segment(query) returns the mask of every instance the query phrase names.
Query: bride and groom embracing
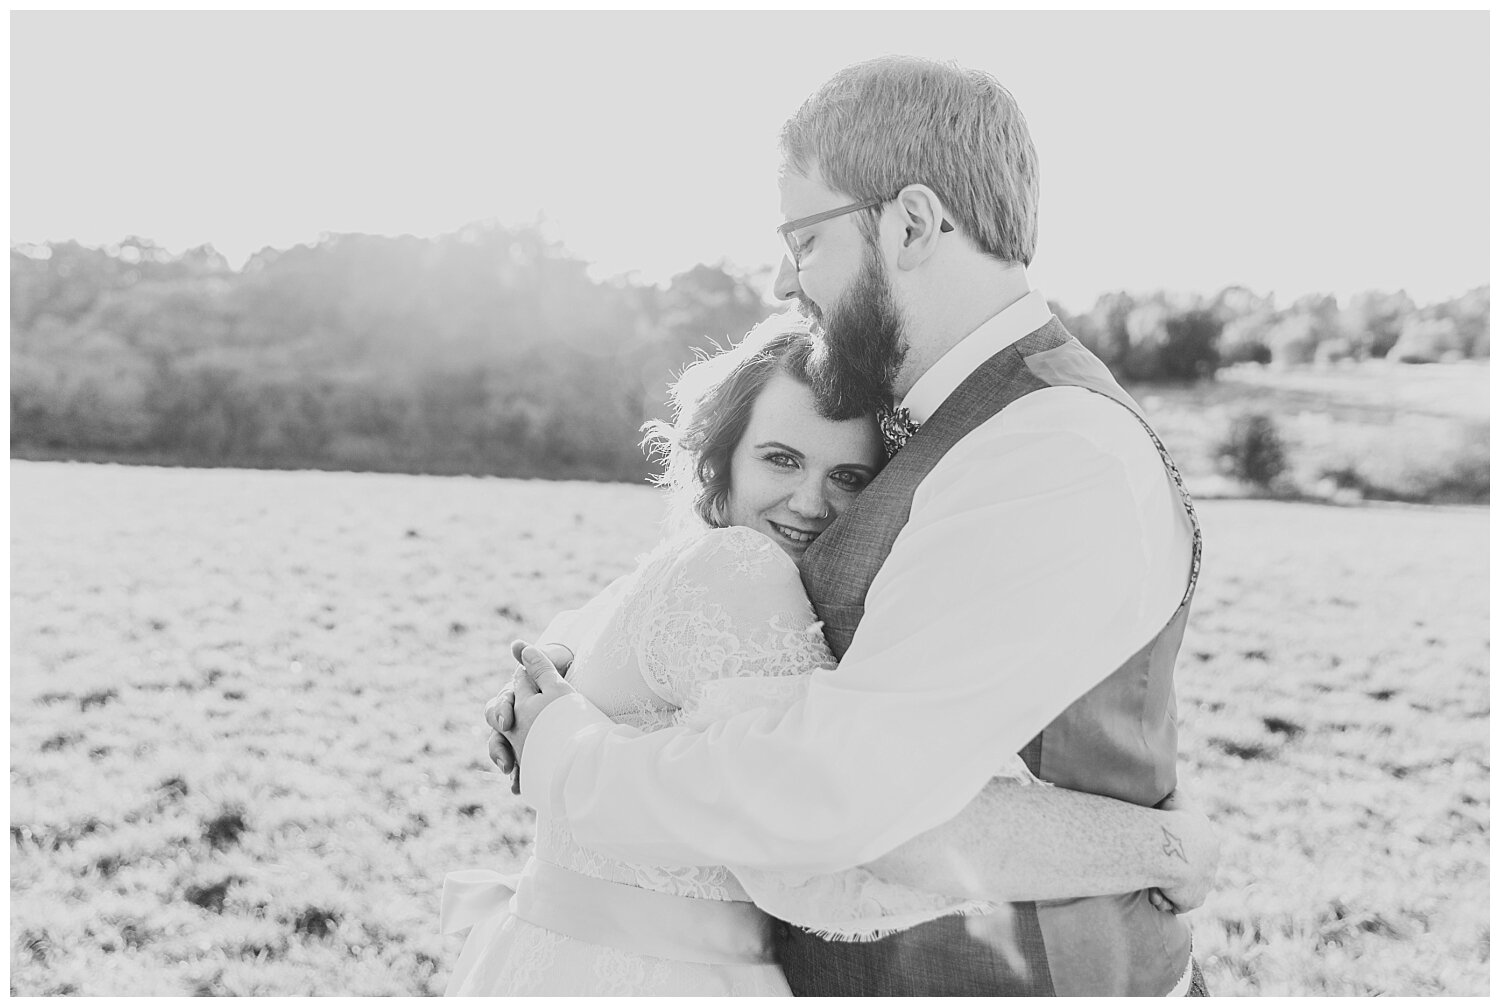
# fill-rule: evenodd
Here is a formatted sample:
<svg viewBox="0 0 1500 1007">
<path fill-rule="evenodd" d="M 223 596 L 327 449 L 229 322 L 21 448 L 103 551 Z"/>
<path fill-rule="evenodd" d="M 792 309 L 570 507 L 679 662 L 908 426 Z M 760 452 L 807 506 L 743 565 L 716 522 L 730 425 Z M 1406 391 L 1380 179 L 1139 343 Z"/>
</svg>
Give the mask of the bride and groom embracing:
<svg viewBox="0 0 1500 1007">
<path fill-rule="evenodd" d="M 516 879 L 463 871 L 444 885 L 445 929 L 471 928 L 448 990 L 451 994 L 1206 995 L 1182 912 L 1203 902 L 1218 853 L 1206 819 L 1178 803 L 1173 669 L 1198 575 L 1201 541 L 1195 510 L 1165 449 L 1103 365 L 1064 330 L 1026 278 L 1036 238 L 1037 162 L 1024 119 L 1010 95 L 985 73 L 898 56 L 847 67 L 812 96 L 783 128 L 781 193 L 787 251 L 775 292 L 800 305 L 684 373 L 674 391 L 675 421 L 654 431 L 687 526 L 581 610 L 558 617 L 534 646 L 516 646 L 517 676 L 487 708 L 492 756 L 538 813 L 535 855 Z"/>
</svg>

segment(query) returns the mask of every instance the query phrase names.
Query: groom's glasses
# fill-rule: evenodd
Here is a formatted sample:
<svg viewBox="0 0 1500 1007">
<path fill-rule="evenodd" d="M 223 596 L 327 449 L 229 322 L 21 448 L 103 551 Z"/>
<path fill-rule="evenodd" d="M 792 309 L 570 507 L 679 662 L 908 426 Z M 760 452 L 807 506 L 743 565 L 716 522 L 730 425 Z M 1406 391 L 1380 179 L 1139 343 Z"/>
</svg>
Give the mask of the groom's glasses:
<svg viewBox="0 0 1500 1007">
<path fill-rule="evenodd" d="M 837 217 L 858 211 L 877 207 L 894 200 L 897 196 L 868 199 L 789 221 L 781 225 L 777 229 L 785 244 L 794 267 L 800 271 L 800 258 L 805 247 L 796 235 L 797 231 Z M 946 233 L 954 230 L 953 225 L 945 219 L 941 222 L 940 230 Z"/>
<path fill-rule="evenodd" d="M 794 267 L 800 270 L 800 258 L 804 247 L 796 235 L 796 231 L 830 219 L 858 211 L 876 207 L 888 202 L 891 198 L 872 198 L 789 221 L 776 228 L 786 245 Z"/>
</svg>

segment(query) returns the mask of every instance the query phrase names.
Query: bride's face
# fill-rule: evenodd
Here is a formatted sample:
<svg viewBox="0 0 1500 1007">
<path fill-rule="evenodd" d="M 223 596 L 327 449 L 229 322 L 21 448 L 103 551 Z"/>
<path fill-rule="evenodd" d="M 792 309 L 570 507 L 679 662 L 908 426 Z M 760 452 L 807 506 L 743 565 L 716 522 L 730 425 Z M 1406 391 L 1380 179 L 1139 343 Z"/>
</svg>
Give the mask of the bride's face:
<svg viewBox="0 0 1500 1007">
<path fill-rule="evenodd" d="M 729 524 L 754 528 L 773 540 L 798 562 L 809 545 L 876 475 L 884 455 L 875 419 L 866 416 L 840 421 L 826 419 L 818 413 L 811 388 L 779 372 L 771 377 L 754 403 L 746 430 L 731 455 L 726 518 Z"/>
</svg>

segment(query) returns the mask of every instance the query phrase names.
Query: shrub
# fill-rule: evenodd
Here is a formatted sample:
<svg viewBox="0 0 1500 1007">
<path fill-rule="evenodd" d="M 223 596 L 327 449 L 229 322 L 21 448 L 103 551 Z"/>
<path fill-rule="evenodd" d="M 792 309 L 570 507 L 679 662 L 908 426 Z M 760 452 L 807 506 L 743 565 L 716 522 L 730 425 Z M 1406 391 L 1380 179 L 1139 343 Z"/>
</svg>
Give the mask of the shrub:
<svg viewBox="0 0 1500 1007">
<path fill-rule="evenodd" d="M 1169 316 L 1164 323 L 1166 340 L 1163 363 L 1163 378 L 1188 381 L 1212 376 L 1221 363 L 1218 343 L 1224 326 L 1214 313 L 1205 309 L 1193 309 Z"/>
<path fill-rule="evenodd" d="M 1225 437 L 1216 447 L 1216 456 L 1229 475 L 1268 490 L 1288 468 L 1288 461 L 1285 445 L 1273 419 L 1264 413 L 1247 413 L 1234 418 Z"/>
<path fill-rule="evenodd" d="M 1457 323 L 1452 318 L 1415 318 L 1407 322 L 1398 341 L 1388 354 L 1390 360 L 1407 363 L 1432 363 L 1447 359 L 1463 357 L 1460 333 Z"/>
<path fill-rule="evenodd" d="M 1220 365 L 1219 340 L 1224 325 L 1220 318 L 1212 309 L 1178 307 L 1159 294 L 1151 299 L 1135 304 L 1123 319 L 1124 352 L 1119 352 L 1118 332 L 1096 351 L 1122 379 L 1132 381 L 1190 382 L 1212 377 Z M 1114 359 L 1106 358 L 1105 351 L 1114 352 Z"/>
<path fill-rule="evenodd" d="M 1265 336 L 1265 342 L 1270 351 L 1273 362 L 1280 366 L 1293 366 L 1309 364 L 1313 362 L 1317 347 L 1325 334 L 1312 317 L 1294 315 L 1284 319 L 1274 326 Z"/>
<path fill-rule="evenodd" d="M 1407 319 L 1416 313 L 1416 308 L 1410 297 L 1403 291 L 1393 294 L 1371 291 L 1354 295 L 1341 316 L 1341 326 L 1353 343 L 1357 357 L 1384 358 L 1397 341 Z"/>
<path fill-rule="evenodd" d="M 1273 324 L 1267 314 L 1234 318 L 1226 324 L 1221 335 L 1221 362 L 1224 366 L 1250 362 L 1262 364 L 1271 363 L 1272 353 L 1264 338 Z"/>
<path fill-rule="evenodd" d="M 1314 352 L 1314 364 L 1321 366 L 1326 366 L 1343 361 L 1356 359 L 1357 355 L 1356 347 L 1350 339 L 1340 336 L 1325 341 L 1318 344 Z"/>
</svg>

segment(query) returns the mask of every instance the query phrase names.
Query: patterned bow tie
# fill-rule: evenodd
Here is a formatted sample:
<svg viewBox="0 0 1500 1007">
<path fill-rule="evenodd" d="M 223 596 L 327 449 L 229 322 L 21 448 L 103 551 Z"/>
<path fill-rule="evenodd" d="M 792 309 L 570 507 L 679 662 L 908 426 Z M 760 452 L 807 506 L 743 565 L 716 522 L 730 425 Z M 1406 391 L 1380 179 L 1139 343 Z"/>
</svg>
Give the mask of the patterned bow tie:
<svg viewBox="0 0 1500 1007">
<path fill-rule="evenodd" d="M 888 458 L 895 455 L 919 429 L 919 424 L 912 421 L 908 410 L 903 407 L 881 409 L 878 414 L 878 421 Z"/>
</svg>

